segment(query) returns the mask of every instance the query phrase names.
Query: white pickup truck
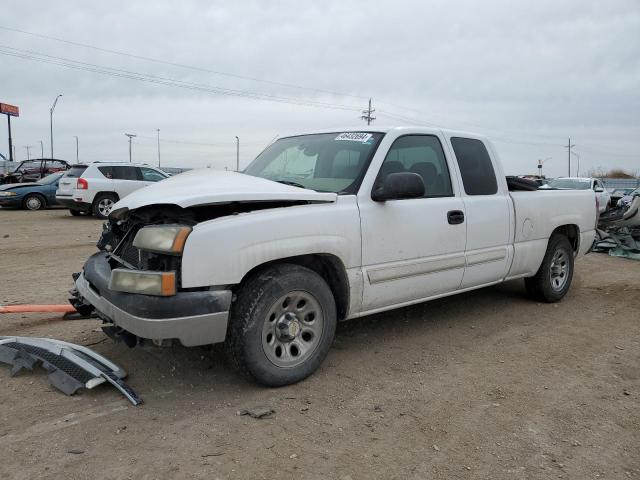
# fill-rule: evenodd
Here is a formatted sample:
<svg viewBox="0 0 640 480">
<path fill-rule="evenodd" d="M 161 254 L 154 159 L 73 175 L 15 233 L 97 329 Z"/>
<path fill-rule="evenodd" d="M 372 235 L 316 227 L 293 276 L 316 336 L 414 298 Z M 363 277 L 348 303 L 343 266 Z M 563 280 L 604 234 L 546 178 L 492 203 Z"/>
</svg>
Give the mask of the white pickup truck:
<svg viewBox="0 0 640 480">
<path fill-rule="evenodd" d="M 204 169 L 184 173 L 129 195 L 114 206 L 97 247 L 101 250 L 90 258 L 75 279 L 76 293 L 72 302 L 82 313 L 96 309 L 106 333 L 134 345 L 146 338 L 160 344 L 176 339 L 188 347 L 222 342 L 233 363 L 261 383 L 270 386 L 290 384 L 309 376 L 325 358 L 333 339 L 337 322 L 520 278 L 536 301 L 557 302 L 568 292 L 574 271 L 574 258 L 588 252 L 594 238 L 597 213 L 593 190 L 510 191 L 492 144 L 481 136 L 437 129 L 400 127 L 336 131 L 282 138 L 269 146 L 241 173 Z"/>
</svg>

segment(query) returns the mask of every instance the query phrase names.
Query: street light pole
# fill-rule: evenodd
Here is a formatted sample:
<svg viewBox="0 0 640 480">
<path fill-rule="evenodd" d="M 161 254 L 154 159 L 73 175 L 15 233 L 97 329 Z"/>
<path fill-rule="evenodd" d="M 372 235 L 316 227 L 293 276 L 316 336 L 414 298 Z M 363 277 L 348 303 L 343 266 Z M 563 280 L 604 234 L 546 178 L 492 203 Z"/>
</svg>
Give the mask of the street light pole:
<svg viewBox="0 0 640 480">
<path fill-rule="evenodd" d="M 79 163 L 79 140 L 78 136 L 74 136 L 74 137 L 76 141 L 76 163 Z"/>
<path fill-rule="evenodd" d="M 55 109 L 57 103 L 60 97 L 62 97 L 62 94 L 59 94 L 55 99 L 50 109 L 50 145 L 51 159 L 53 159 L 54 151 L 53 144 L 54 146 L 53 135 L 53 130 L 52 121 L 53 113 Z"/>
<path fill-rule="evenodd" d="M 159 169 L 161 164 L 160 147 L 160 129 L 157 129 L 157 141 L 158 159 L 158 167 Z"/>
<path fill-rule="evenodd" d="M 40 142 L 41 148 L 41 158 L 45 158 L 44 157 L 43 141 L 42 140 L 38 141 Z"/>
<path fill-rule="evenodd" d="M 129 156 L 130 164 L 132 161 L 132 138 L 134 138 L 138 135 L 126 133 L 124 135 L 128 137 L 129 145 Z"/>
<path fill-rule="evenodd" d="M 580 155 L 578 153 L 572 152 L 570 153 L 577 157 L 577 171 L 576 176 L 579 177 L 580 159 Z"/>
<path fill-rule="evenodd" d="M 236 172 L 239 172 L 239 137 L 237 136 L 235 136 L 236 140 L 236 163 L 237 165 Z"/>
<path fill-rule="evenodd" d="M 26 148 L 27 154 L 27 160 L 30 160 L 30 149 L 33 147 L 30 145 L 24 146 L 25 150 Z"/>
</svg>

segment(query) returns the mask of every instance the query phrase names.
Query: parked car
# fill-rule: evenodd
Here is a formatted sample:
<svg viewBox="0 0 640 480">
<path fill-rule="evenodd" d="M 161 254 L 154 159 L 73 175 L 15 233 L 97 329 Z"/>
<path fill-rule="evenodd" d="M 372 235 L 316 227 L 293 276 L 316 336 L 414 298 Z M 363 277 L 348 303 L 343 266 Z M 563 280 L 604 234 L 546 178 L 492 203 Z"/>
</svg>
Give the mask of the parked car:
<svg viewBox="0 0 640 480">
<path fill-rule="evenodd" d="M 132 194 L 115 204 L 98 245 L 101 251 L 91 256 L 75 279 L 75 306 L 84 313 L 96 309 L 109 335 L 135 345 L 148 338 L 160 343 L 176 339 L 188 347 L 223 342 L 232 363 L 264 385 L 277 386 L 300 381 L 319 367 L 332 343 L 337 321 L 359 317 L 523 277 L 528 291 L 538 301 L 557 302 L 569 291 L 574 271 L 574 258 L 588 252 L 593 242 L 597 217 L 595 194 L 589 190 L 549 190 L 509 191 L 503 169 L 490 142 L 482 136 L 437 129 L 412 127 L 319 133 L 281 138 L 265 149 L 243 173 L 206 169 L 187 172 Z"/>
<path fill-rule="evenodd" d="M 35 182 L 47 176 L 60 171 L 65 171 L 71 167 L 66 161 L 55 159 L 30 159 L 22 162 L 16 166 L 14 170 L 6 174 L 0 174 L 0 184 Z"/>
<path fill-rule="evenodd" d="M 167 174 L 156 168 L 147 165 L 116 162 L 95 162 L 88 165 L 74 165 L 67 175 L 61 179 L 59 188 L 56 194 L 56 198 L 59 203 L 69 208 L 71 215 L 92 214 L 101 219 L 106 219 L 114 204 L 119 200 L 139 189 L 169 177 Z"/>
<path fill-rule="evenodd" d="M 559 178 L 550 179 L 547 184 L 540 188 L 565 189 L 592 190 L 596 193 L 596 197 L 598 201 L 599 213 L 605 212 L 611 206 L 611 197 L 609 193 L 605 188 L 601 180 L 596 178 L 572 177 L 557 177 Z"/>
<path fill-rule="evenodd" d="M 64 174 L 64 172 L 59 172 L 50 175 L 34 183 L 23 183 L 0 185 L 0 206 L 14 208 L 23 208 L 29 210 L 39 210 L 56 204 L 55 193 L 60 179 Z"/>
</svg>

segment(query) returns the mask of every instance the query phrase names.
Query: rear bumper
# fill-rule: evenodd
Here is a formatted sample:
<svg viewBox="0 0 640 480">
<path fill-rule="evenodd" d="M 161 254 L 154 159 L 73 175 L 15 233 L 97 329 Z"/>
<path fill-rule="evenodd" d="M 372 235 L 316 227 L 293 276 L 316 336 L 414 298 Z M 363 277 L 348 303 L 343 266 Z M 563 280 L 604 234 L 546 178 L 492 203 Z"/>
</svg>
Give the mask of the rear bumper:
<svg viewBox="0 0 640 480">
<path fill-rule="evenodd" d="M 185 346 L 207 345 L 224 341 L 228 322 L 228 315 L 232 294 L 231 290 L 179 292 L 173 297 L 160 297 L 112 291 L 108 287 L 111 271 L 106 254 L 101 252 L 90 257 L 75 284 L 78 293 L 82 300 L 91 305 L 106 319 L 127 331 L 139 337 L 156 340 L 177 339 Z"/>
<path fill-rule="evenodd" d="M 56 201 L 58 204 L 70 209 L 76 210 L 87 211 L 91 209 L 91 204 L 89 203 L 74 200 L 72 196 L 60 196 L 56 195 Z"/>
</svg>

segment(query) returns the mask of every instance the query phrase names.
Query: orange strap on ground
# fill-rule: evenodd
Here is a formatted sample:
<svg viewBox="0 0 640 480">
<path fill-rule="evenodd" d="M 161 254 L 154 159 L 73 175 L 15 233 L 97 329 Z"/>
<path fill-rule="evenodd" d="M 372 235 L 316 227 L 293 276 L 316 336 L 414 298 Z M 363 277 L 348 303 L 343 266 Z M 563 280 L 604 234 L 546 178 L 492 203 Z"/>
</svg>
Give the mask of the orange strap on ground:
<svg viewBox="0 0 640 480">
<path fill-rule="evenodd" d="M 21 313 L 44 312 L 44 313 L 57 312 L 61 313 L 76 312 L 75 308 L 69 304 L 47 305 L 36 305 L 24 304 L 22 305 L 0 305 L 0 313 Z"/>
</svg>

